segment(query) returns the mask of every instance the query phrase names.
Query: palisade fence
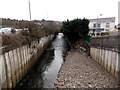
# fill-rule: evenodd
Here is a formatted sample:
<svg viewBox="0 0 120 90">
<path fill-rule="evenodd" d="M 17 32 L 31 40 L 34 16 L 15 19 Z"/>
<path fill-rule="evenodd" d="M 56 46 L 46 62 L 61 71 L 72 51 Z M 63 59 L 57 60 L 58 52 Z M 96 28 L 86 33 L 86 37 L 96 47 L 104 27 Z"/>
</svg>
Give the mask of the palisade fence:
<svg viewBox="0 0 120 90">
<path fill-rule="evenodd" d="M 103 66 L 104 66 L 104 68 L 110 72 L 111 72 L 111 74 L 115 76 L 118 80 L 118 84 L 120 84 L 120 34 L 113 36 L 94 37 L 91 39 L 91 44 L 90 53 L 91 57 Z"/>
<path fill-rule="evenodd" d="M 36 62 L 37 60 L 40 56 L 50 43 L 53 40 L 54 36 L 55 35 L 49 35 L 51 36 L 44 37 L 39 40 L 35 41 L 32 42 L 31 45 L 25 45 L 21 47 L 9 50 L 8 50 L 4 48 L 2 53 L 0 55 L 0 67 L 1 65 L 0 74 L 0 89 L 7 88 L 14 88 L 18 82 L 22 79 L 29 70 Z"/>
</svg>

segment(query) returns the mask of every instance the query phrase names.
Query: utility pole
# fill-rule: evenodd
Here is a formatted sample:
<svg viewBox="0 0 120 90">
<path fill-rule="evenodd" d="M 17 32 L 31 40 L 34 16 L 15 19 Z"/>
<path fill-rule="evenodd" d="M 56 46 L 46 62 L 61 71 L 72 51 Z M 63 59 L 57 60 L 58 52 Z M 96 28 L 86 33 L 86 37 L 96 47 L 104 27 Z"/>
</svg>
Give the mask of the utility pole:
<svg viewBox="0 0 120 90">
<path fill-rule="evenodd" d="M 31 20 L 31 11 L 30 0 L 28 2 L 29 6 L 29 10 L 30 22 Z"/>
<path fill-rule="evenodd" d="M 47 21 L 48 19 L 48 11 L 47 13 Z"/>
<path fill-rule="evenodd" d="M 118 38 L 118 87 L 120 87 L 120 39 Z M 120 0 L 118 3 L 118 37 L 120 35 L 120 24 L 119 26 L 120 22 Z"/>
<path fill-rule="evenodd" d="M 118 35 L 120 35 L 120 0 L 118 3 L 118 23 L 117 27 L 118 31 Z M 120 50 L 120 49 L 119 48 L 119 50 Z"/>
</svg>

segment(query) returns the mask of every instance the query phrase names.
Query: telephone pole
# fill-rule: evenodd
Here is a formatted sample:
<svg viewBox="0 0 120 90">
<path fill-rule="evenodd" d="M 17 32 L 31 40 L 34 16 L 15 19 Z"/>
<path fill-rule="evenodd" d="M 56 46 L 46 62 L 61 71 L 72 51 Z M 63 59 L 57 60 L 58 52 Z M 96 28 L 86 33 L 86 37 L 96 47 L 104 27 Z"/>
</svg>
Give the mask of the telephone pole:
<svg viewBox="0 0 120 90">
<path fill-rule="evenodd" d="M 120 0 L 118 3 L 118 24 L 120 24 Z"/>
<path fill-rule="evenodd" d="M 31 9 L 30 0 L 28 2 L 29 6 L 29 10 L 30 22 L 31 20 Z"/>
</svg>

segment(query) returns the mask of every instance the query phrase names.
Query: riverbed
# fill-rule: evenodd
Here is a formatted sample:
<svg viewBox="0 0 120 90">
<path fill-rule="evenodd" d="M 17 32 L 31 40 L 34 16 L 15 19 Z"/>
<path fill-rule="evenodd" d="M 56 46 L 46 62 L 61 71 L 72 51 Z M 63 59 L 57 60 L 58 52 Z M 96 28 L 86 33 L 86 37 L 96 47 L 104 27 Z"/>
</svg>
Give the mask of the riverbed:
<svg viewBox="0 0 120 90">
<path fill-rule="evenodd" d="M 56 81 L 58 73 L 64 61 L 64 56 L 67 50 L 69 50 L 69 46 L 67 41 L 62 33 L 59 33 L 56 37 L 54 41 L 51 44 L 45 51 L 42 56 L 38 59 L 38 61 L 32 68 L 28 73 L 20 82 L 16 87 L 17 88 L 54 88 L 54 82 Z"/>
</svg>

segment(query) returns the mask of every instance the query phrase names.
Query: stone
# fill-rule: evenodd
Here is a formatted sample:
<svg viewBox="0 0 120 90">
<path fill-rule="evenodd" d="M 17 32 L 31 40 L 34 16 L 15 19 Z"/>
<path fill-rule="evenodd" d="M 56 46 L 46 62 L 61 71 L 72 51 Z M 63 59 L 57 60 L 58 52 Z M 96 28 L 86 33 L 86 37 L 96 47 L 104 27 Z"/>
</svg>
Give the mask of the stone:
<svg viewBox="0 0 120 90">
<path fill-rule="evenodd" d="M 77 87 L 78 86 L 81 86 L 80 82 L 76 82 Z"/>
</svg>

